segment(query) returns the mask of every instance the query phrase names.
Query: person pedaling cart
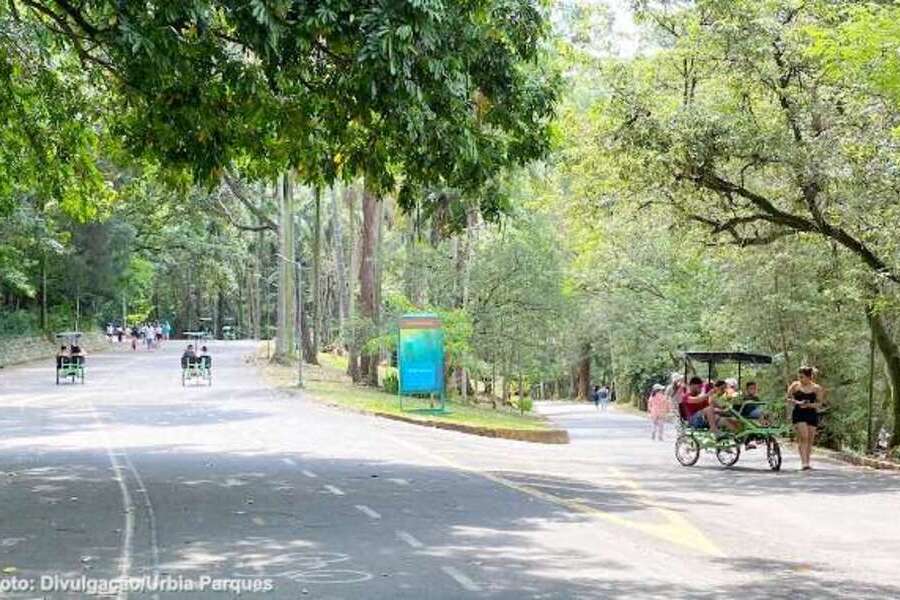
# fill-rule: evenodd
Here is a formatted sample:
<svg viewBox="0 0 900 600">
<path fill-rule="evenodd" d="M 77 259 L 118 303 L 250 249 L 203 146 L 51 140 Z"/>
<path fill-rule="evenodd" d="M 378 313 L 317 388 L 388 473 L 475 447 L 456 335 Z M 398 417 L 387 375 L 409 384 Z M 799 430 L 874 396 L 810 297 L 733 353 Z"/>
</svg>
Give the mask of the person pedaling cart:
<svg viewBox="0 0 900 600">
<path fill-rule="evenodd" d="M 776 410 L 768 410 L 768 405 L 760 400 L 756 383 L 748 383 L 744 396 L 740 394 L 743 365 L 771 365 L 772 356 L 739 352 L 686 352 L 685 357 L 685 378 L 690 384 L 681 390 L 678 407 L 680 422 L 675 447 L 676 460 L 684 466 L 692 466 L 698 461 L 701 450 L 714 453 L 721 464 L 731 467 L 738 462 L 742 449 L 753 450 L 759 445 L 765 446 L 768 465 L 774 471 L 781 470 L 782 458 L 778 438 L 787 435 L 787 427 L 775 423 Z M 737 364 L 738 376 L 734 381 L 712 381 L 715 366 L 723 363 Z M 705 383 L 700 377 L 687 378 L 688 365 L 693 362 L 706 363 L 708 379 Z"/>
<path fill-rule="evenodd" d="M 63 332 L 56 335 L 57 340 L 64 340 L 67 342 L 61 345 L 59 350 L 56 355 L 56 384 L 59 385 L 61 380 L 73 383 L 77 380 L 83 385 L 85 381 L 85 365 L 86 353 L 79 344 L 79 341 L 82 336 L 81 332 Z"/>
<path fill-rule="evenodd" d="M 181 357 L 182 379 L 182 385 L 185 386 L 188 381 L 205 382 L 210 387 L 212 383 L 211 367 L 212 358 L 208 350 L 207 346 L 203 345 L 199 353 L 195 349 L 194 345 L 189 343 Z"/>
</svg>

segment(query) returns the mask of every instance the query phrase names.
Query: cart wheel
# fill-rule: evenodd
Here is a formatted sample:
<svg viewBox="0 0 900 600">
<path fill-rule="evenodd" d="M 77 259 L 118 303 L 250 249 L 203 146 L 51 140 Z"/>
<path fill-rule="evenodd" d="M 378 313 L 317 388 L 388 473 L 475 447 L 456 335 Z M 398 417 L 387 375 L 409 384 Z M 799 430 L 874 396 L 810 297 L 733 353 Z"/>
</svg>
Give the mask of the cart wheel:
<svg viewBox="0 0 900 600">
<path fill-rule="evenodd" d="M 720 445 L 716 448 L 716 454 L 717 458 L 721 464 L 727 467 L 731 467 L 738 462 L 740 455 L 740 445 L 732 438 L 722 441 Z"/>
<path fill-rule="evenodd" d="M 782 457 L 779 442 L 774 438 L 769 438 L 767 441 L 767 460 L 772 471 L 780 471 L 782 461 Z"/>
<path fill-rule="evenodd" d="M 675 445 L 675 457 L 682 466 L 692 466 L 698 461 L 700 453 L 700 447 L 699 443 L 693 435 L 689 434 L 682 434 L 677 439 Z"/>
</svg>

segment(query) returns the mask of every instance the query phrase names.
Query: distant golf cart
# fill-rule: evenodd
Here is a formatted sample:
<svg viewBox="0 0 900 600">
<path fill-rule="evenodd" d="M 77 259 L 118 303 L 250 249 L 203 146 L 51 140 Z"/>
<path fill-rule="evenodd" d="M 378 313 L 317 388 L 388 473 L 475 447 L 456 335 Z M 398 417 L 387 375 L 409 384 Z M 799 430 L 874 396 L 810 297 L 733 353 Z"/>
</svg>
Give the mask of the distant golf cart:
<svg viewBox="0 0 900 600">
<path fill-rule="evenodd" d="M 698 461 L 701 450 L 714 453 L 721 464 L 729 468 L 738 462 L 742 448 L 751 449 L 757 446 L 765 447 L 768 465 L 773 472 L 781 469 L 782 459 L 778 438 L 787 435 L 787 429 L 780 419 L 782 413 L 778 399 L 767 403 L 759 400 L 745 401 L 738 395 L 729 406 L 718 407 L 719 418 L 730 421 L 736 429 L 721 428 L 717 436 L 707 428 L 693 428 L 687 418 L 683 405 L 679 405 L 679 434 L 675 444 L 675 457 L 682 466 L 692 466 Z M 740 352 L 688 352 L 684 354 L 685 364 L 685 382 L 688 381 L 689 366 L 693 363 L 707 364 L 707 380 L 711 382 L 718 364 L 737 364 L 738 392 L 742 390 L 742 373 L 744 365 L 772 365 L 772 356 Z M 749 410 L 755 407 L 762 407 L 763 417 L 758 420 L 747 417 Z"/>
<path fill-rule="evenodd" d="M 85 356 L 75 355 L 77 356 L 56 356 L 56 385 L 59 385 L 61 380 L 73 383 L 78 382 L 84 385 L 85 377 Z M 57 343 L 61 344 L 63 341 L 70 351 L 74 348 L 79 348 L 79 341 L 83 334 L 79 332 L 61 332 L 56 335 Z"/>
</svg>

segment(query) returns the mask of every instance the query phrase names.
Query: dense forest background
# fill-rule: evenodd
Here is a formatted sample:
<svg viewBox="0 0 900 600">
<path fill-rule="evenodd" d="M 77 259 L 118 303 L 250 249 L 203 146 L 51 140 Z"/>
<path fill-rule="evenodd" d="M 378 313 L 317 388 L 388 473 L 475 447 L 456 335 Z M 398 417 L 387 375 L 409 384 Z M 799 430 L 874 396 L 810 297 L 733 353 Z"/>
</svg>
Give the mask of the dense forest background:
<svg viewBox="0 0 900 600">
<path fill-rule="evenodd" d="M 278 338 L 275 360 L 316 362 L 321 350 L 346 353 L 354 381 L 379 386 L 378 365 L 389 359 L 397 316 L 407 311 L 436 311 L 446 325 L 452 386 L 462 401 L 509 402 L 512 395 L 587 398 L 591 384 L 614 383 L 619 399 L 640 403 L 652 383 L 667 381 L 687 349 L 740 349 L 775 354 L 776 367 L 755 373 L 766 395 L 779 395 L 802 363 L 816 365 L 830 396 L 825 440 L 832 446 L 900 445 L 900 319 L 897 226 L 900 222 L 900 6 L 844 1 L 637 1 L 629 3 L 641 35 L 636 54 L 617 54 L 611 11 L 602 2 L 497 0 L 474 3 L 255 0 L 242 4 L 203 0 L 156 8 L 137 2 L 11 0 L 0 12 L 0 336 L 167 319 L 179 333 L 207 324 L 219 335 L 229 326 L 248 339 Z"/>
</svg>

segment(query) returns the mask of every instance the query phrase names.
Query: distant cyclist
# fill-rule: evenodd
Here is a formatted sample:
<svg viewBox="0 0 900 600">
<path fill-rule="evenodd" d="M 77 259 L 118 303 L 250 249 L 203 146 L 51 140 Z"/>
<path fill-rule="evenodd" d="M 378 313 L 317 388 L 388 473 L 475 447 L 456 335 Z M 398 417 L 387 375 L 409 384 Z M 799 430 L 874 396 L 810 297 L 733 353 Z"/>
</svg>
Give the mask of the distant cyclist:
<svg viewBox="0 0 900 600">
<path fill-rule="evenodd" d="M 193 345 L 189 344 L 183 353 L 181 358 L 181 362 L 182 368 L 187 368 L 188 364 L 196 359 L 196 353 Z"/>
<path fill-rule="evenodd" d="M 211 356 L 207 348 L 204 344 L 201 349 L 199 356 L 202 365 L 208 369 L 211 365 Z"/>
<path fill-rule="evenodd" d="M 56 355 L 56 363 L 58 369 L 62 368 L 63 363 L 68 362 L 70 355 L 67 345 L 62 345 Z"/>
</svg>

